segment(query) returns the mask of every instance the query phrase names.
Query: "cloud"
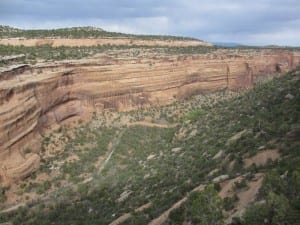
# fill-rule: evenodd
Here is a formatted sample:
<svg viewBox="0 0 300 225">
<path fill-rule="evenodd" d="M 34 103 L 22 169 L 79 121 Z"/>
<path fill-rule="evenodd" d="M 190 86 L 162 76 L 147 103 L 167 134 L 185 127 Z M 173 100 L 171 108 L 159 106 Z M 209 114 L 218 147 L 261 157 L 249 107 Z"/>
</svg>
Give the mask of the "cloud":
<svg viewBox="0 0 300 225">
<path fill-rule="evenodd" d="M 246 0 L 242 1 L 232 0 L 145 0 L 88 0 L 84 1 L 80 0 L 46 0 L 42 1 L 34 0 L 0 0 L 0 24 L 6 24 L 23 28 L 51 28 L 75 26 L 96 26 L 113 31 L 131 33 L 158 34 L 165 34 L 191 36 L 210 41 L 216 41 L 237 42 L 245 44 L 256 44 L 260 45 L 269 44 L 294 45 L 300 46 L 299 29 L 300 31 L 300 4 L 298 0 Z"/>
</svg>

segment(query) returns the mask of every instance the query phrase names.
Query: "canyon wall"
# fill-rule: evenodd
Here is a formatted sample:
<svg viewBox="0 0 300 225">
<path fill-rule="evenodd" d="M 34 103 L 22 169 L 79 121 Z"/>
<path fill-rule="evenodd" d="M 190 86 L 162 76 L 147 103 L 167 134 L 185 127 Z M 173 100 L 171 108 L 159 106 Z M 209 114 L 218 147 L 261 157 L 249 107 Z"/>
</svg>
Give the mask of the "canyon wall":
<svg viewBox="0 0 300 225">
<path fill-rule="evenodd" d="M 258 80 L 266 76 L 275 76 L 291 70 L 300 64 L 300 52 L 276 50 L 260 50 L 234 53 L 223 51 L 203 55 L 181 55 L 177 56 L 157 55 L 152 55 L 129 58 L 105 55 L 98 56 L 94 58 L 75 61 L 67 61 L 55 63 L 45 63 L 32 66 L 26 65 L 21 65 L 1 71 L 0 78 L 0 182 L 10 182 L 14 180 L 23 179 L 39 167 L 40 136 L 45 130 L 73 120 L 88 120 L 93 113 L 111 109 L 123 111 L 144 107 L 156 106 L 171 103 L 177 99 L 182 99 L 193 94 L 227 88 L 232 89 L 249 88 Z"/>
<path fill-rule="evenodd" d="M 176 47 L 199 46 L 214 46 L 210 43 L 198 40 L 170 40 L 148 39 L 142 40 L 144 39 L 128 38 L 83 38 L 79 39 L 57 38 L 34 38 L 30 39 L 20 38 L 8 38 L 6 39 L 0 39 L 0 45 L 9 45 L 18 46 L 22 45 L 25 46 L 33 46 L 50 45 L 54 47 L 63 46 L 72 46 L 70 47 L 79 46 L 86 46 L 109 45 L 116 45 L 135 46 L 133 45 L 142 46 L 167 46 L 172 47 L 176 46 Z"/>
</svg>

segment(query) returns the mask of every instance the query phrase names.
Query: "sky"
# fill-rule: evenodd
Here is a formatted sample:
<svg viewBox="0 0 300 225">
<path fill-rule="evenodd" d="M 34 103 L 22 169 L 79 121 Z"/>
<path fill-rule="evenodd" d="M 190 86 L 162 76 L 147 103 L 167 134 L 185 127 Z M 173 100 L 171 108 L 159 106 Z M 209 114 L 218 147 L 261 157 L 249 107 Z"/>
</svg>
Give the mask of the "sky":
<svg viewBox="0 0 300 225">
<path fill-rule="evenodd" d="M 39 0 L 0 0 L 0 24 L 13 26 L 18 28 L 31 29 L 45 29 L 81 26 L 93 26 L 102 28 L 108 31 L 121 32 L 139 34 L 154 34 L 175 35 L 192 37 L 211 42 L 229 42 L 253 45 L 269 45 L 300 46 L 300 0 L 186 0 Z"/>
</svg>

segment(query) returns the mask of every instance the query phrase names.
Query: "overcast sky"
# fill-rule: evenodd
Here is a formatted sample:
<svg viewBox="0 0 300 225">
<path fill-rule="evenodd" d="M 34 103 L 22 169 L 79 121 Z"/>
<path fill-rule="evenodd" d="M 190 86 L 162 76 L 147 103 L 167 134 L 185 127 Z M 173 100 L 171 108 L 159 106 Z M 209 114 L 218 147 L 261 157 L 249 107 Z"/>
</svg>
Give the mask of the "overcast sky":
<svg viewBox="0 0 300 225">
<path fill-rule="evenodd" d="M 165 34 L 187 36 L 195 37 L 201 39 L 212 42 L 235 42 L 244 44 L 261 45 L 267 45 L 271 44 L 284 45 L 300 46 L 300 0 L 39 0 L 0 0 L 0 24 L 14 26 L 20 28 L 52 28 L 82 26 L 95 26 L 110 31 L 143 34 Z"/>
</svg>

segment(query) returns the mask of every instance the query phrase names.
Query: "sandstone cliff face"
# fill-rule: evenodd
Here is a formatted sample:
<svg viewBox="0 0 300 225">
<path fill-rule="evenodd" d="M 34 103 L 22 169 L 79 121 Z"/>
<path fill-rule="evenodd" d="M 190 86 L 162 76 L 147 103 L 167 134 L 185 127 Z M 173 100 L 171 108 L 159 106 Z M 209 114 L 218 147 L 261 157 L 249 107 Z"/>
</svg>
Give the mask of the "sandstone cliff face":
<svg viewBox="0 0 300 225">
<path fill-rule="evenodd" d="M 17 38 L 9 38 L 7 39 L 0 39 L 0 44 L 5 45 L 13 45 L 17 46 L 18 45 L 31 46 L 50 45 L 54 47 L 63 46 L 87 46 L 106 45 L 110 44 L 111 45 L 123 45 L 130 46 L 134 45 L 151 46 L 174 46 L 178 47 L 195 46 L 213 46 L 212 44 L 207 42 L 194 40 L 163 40 L 155 39 L 151 40 L 151 39 L 147 40 L 131 38 L 96 38 L 90 39 L 86 38 L 78 39 L 56 38 L 31 39 Z"/>
<path fill-rule="evenodd" d="M 193 55 L 129 58 L 121 58 L 106 56 L 100 56 L 90 59 L 49 64 L 40 64 L 35 66 L 21 65 L 1 72 L 0 77 L 0 182 L 8 182 L 29 176 L 39 165 L 40 135 L 44 130 L 60 124 L 79 119 L 86 120 L 95 112 L 111 109 L 122 110 L 128 110 L 143 107 L 162 105 L 170 103 L 177 99 L 181 99 L 190 95 L 203 92 L 226 88 L 232 89 L 249 88 L 261 77 L 278 75 L 292 69 L 300 64 L 300 53 L 271 50 L 234 54 L 227 52 L 221 52 L 205 55 Z"/>
</svg>

